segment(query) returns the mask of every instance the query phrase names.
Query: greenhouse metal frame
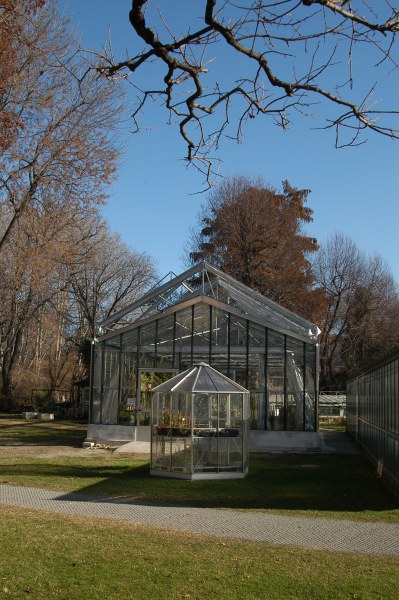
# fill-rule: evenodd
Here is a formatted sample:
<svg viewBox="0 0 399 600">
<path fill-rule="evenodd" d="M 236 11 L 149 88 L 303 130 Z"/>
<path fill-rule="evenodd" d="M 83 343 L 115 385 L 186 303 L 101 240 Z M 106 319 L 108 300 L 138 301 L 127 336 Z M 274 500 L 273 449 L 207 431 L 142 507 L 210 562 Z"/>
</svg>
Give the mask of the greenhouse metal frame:
<svg viewBox="0 0 399 600">
<path fill-rule="evenodd" d="M 250 430 L 260 432 L 313 432 L 317 431 L 318 363 L 318 327 L 277 304 L 206 262 L 201 262 L 178 276 L 169 276 L 139 299 L 99 324 L 97 331 L 97 339 L 93 341 L 88 439 L 150 440 L 151 389 L 162 382 L 200 362 L 205 362 L 250 391 Z"/>
</svg>

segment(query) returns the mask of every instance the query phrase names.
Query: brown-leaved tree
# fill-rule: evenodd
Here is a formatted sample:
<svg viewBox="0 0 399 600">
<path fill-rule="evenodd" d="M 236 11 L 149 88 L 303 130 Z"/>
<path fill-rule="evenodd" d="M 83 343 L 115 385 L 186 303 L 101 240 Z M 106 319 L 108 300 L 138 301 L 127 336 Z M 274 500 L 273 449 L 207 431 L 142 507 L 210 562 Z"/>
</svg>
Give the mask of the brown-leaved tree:
<svg viewBox="0 0 399 600">
<path fill-rule="evenodd" d="M 312 210 L 305 205 L 309 190 L 296 190 L 286 180 L 281 193 L 263 186 L 260 180 L 254 181 L 244 177 L 236 177 L 224 181 L 209 195 L 200 218 L 199 229 L 192 232 L 188 250 L 192 262 L 207 260 L 245 284 L 304 317 L 315 319 L 318 315 L 320 296 L 318 290 L 314 289 L 309 255 L 317 250 L 317 242 L 303 233 L 303 225 L 312 221 Z"/>
</svg>

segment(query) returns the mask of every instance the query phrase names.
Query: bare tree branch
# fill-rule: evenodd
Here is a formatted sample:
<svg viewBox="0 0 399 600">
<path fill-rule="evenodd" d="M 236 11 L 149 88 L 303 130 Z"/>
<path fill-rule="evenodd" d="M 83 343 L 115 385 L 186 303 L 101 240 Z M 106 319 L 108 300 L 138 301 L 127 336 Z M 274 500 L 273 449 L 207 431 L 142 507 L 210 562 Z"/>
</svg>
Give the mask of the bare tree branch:
<svg viewBox="0 0 399 600">
<path fill-rule="evenodd" d="M 398 127 L 394 127 L 399 111 L 392 110 L 381 100 L 378 105 L 370 99 L 376 83 L 370 67 L 369 89 L 356 89 L 357 64 L 354 58 L 354 48 L 367 46 L 367 61 L 371 55 L 377 78 L 385 76 L 382 66 L 389 64 L 397 70 L 396 45 L 399 28 L 399 11 L 386 0 L 380 0 L 377 16 L 364 0 L 282 0 L 275 2 L 246 0 L 236 3 L 231 0 L 204 0 L 195 4 L 188 16 L 182 11 L 181 16 L 191 21 L 183 33 L 171 24 L 173 15 L 168 13 L 168 3 L 160 1 L 155 9 L 145 0 L 133 0 L 129 18 L 136 36 L 147 44 L 143 51 L 122 62 L 115 62 L 111 53 L 104 53 L 96 67 L 103 74 L 111 78 L 133 76 L 133 85 L 141 72 L 148 76 L 147 66 L 155 61 L 163 70 L 163 81 L 142 90 L 133 113 L 136 130 L 142 129 L 139 119 L 149 99 L 159 99 L 177 120 L 181 135 L 187 147 L 186 160 L 208 175 L 212 172 L 210 153 L 217 148 L 223 135 L 239 140 L 242 136 L 245 122 L 261 114 L 271 116 L 284 130 L 291 122 L 293 110 L 314 117 L 309 108 L 318 102 L 327 128 L 335 128 L 337 146 L 358 144 L 360 134 L 368 130 L 393 138 L 398 138 Z M 199 22 L 200 28 L 191 27 Z"/>
</svg>

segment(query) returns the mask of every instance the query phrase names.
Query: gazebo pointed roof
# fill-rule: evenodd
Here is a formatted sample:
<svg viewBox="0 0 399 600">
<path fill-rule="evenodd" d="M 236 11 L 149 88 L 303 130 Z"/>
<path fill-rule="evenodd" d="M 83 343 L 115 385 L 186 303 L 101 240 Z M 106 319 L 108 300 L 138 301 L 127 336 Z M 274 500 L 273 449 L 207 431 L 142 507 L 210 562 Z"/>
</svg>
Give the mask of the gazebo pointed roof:
<svg viewBox="0 0 399 600">
<path fill-rule="evenodd" d="M 153 388 L 152 392 L 169 392 L 190 393 L 194 392 L 227 393 L 242 393 L 249 392 L 245 388 L 238 384 L 209 365 L 205 363 L 201 362 Z"/>
</svg>

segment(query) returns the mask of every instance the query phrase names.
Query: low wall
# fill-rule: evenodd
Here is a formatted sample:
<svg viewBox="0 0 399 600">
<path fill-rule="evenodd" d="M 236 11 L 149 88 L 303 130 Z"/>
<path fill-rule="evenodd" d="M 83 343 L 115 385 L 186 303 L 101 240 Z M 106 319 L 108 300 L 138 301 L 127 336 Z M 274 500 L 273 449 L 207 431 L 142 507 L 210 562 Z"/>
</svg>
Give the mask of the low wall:
<svg viewBox="0 0 399 600">
<path fill-rule="evenodd" d="M 22 415 L 24 419 L 29 420 L 37 419 L 48 420 L 54 420 L 54 414 L 52 413 L 48 413 L 28 412 L 23 412 Z"/>
<path fill-rule="evenodd" d="M 282 452 L 297 452 L 320 451 L 320 440 L 318 432 L 282 431 L 268 431 L 250 430 L 249 435 L 249 452 L 271 452 L 275 451 Z"/>
</svg>

